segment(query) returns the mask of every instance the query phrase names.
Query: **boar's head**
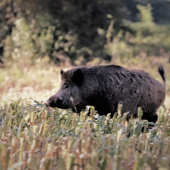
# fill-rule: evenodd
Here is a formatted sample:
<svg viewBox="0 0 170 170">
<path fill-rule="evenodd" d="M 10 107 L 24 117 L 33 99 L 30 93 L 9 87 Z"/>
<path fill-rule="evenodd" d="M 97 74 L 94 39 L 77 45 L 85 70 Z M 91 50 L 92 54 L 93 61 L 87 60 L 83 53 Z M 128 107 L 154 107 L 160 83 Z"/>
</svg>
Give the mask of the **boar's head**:
<svg viewBox="0 0 170 170">
<path fill-rule="evenodd" d="M 80 108 L 81 110 L 82 104 L 81 92 L 81 88 L 83 81 L 83 74 L 81 70 L 82 69 L 73 69 L 66 72 L 65 73 L 62 69 L 60 73 L 61 75 L 61 83 L 60 88 L 57 93 L 49 98 L 46 103 L 46 106 L 62 108 L 60 109 L 66 109 L 71 108 L 76 111 Z"/>
</svg>

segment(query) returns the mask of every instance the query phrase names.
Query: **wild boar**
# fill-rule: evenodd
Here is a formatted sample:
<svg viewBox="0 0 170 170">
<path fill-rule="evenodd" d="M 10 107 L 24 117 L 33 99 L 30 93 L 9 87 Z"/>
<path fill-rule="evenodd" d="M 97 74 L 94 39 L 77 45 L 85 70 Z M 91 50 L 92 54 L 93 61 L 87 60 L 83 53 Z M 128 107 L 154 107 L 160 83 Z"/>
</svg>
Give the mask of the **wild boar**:
<svg viewBox="0 0 170 170">
<path fill-rule="evenodd" d="M 163 84 L 153 78 L 146 72 L 141 70 L 124 68 L 120 66 L 114 65 L 106 65 L 104 66 L 78 67 L 69 70 L 65 72 L 61 69 L 61 85 L 59 90 L 56 94 L 52 96 L 47 100 L 46 105 L 52 107 L 56 107 L 64 109 L 72 108 L 74 111 L 79 112 L 84 109 L 88 105 L 94 106 L 97 111 L 99 115 L 106 115 L 110 112 L 112 117 L 114 113 L 117 112 L 118 104 L 122 102 L 122 113 L 129 112 L 127 119 L 133 117 L 137 117 L 137 108 L 141 107 L 143 111 L 142 119 L 146 119 L 150 122 L 156 122 L 158 118 L 156 111 L 163 104 L 165 97 L 165 79 L 164 70 L 161 66 L 157 69 L 162 78 Z"/>
</svg>

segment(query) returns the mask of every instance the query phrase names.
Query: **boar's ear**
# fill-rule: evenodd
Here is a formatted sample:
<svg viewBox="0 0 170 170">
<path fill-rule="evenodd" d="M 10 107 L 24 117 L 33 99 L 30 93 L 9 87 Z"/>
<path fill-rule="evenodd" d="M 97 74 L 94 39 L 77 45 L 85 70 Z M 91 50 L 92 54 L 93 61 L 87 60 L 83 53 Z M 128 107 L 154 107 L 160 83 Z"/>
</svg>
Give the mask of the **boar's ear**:
<svg viewBox="0 0 170 170">
<path fill-rule="evenodd" d="M 61 75 L 65 73 L 64 72 L 62 69 L 60 72 Z"/>
<path fill-rule="evenodd" d="M 84 77 L 82 72 L 81 69 L 77 69 L 73 74 L 72 79 L 71 77 L 72 83 L 73 81 L 76 85 L 81 86 L 83 81 L 83 79 Z"/>
</svg>

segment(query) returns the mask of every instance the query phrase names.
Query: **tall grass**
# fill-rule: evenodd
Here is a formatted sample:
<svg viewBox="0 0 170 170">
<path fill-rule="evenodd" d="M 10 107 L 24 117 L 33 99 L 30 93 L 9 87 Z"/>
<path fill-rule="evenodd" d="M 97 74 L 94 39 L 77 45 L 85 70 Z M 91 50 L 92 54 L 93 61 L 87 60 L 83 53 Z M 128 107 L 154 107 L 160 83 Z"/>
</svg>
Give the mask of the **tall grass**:
<svg viewBox="0 0 170 170">
<path fill-rule="evenodd" d="M 146 169 L 150 170 L 157 169 L 170 169 L 169 159 L 170 161 L 170 111 L 162 107 L 159 111 L 159 119 L 152 129 L 148 129 L 148 127 L 153 125 L 153 123 L 149 123 L 145 120 L 141 120 L 141 110 L 139 109 L 139 119 L 130 119 L 128 123 L 126 120 L 126 114 L 122 117 L 120 114 L 121 107 L 119 107 L 118 112 L 114 117 L 110 119 L 110 115 L 94 117 L 95 113 L 94 108 L 88 106 L 84 112 L 81 112 L 80 116 L 74 113 L 70 110 L 50 109 L 46 108 L 43 104 L 29 99 L 25 100 L 18 99 L 14 102 L 1 106 L 0 111 L 0 169 L 5 170 L 14 170 L 18 169 L 27 170 L 35 170 L 39 169 L 46 170 L 62 169 L 71 170 L 108 170 L 113 169 L 120 170 L 127 169 L 132 170 Z M 89 110 L 90 108 L 90 116 L 88 116 Z M 140 131 L 143 127 L 143 132 Z"/>
</svg>

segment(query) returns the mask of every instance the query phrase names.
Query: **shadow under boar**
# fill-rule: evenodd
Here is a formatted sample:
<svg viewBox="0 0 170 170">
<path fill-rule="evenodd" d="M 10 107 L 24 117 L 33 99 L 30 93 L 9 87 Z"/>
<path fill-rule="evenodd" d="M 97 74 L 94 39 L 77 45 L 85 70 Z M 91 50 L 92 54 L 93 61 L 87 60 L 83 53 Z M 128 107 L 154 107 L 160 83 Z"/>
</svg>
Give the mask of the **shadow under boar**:
<svg viewBox="0 0 170 170">
<path fill-rule="evenodd" d="M 124 68 L 120 66 L 114 65 L 107 65 L 105 66 L 79 67 L 71 69 L 65 72 L 61 69 L 61 85 L 59 91 L 54 95 L 50 97 L 46 103 L 46 105 L 52 107 L 56 107 L 64 109 L 72 108 L 74 111 L 79 113 L 82 110 L 88 105 L 94 106 L 97 111 L 99 115 L 107 115 L 107 113 L 111 113 L 111 117 L 116 112 L 118 107 L 118 103 L 122 103 L 122 113 L 129 112 L 127 116 L 127 120 L 132 117 L 137 117 L 137 108 L 141 107 L 143 111 L 142 119 L 146 119 L 150 122 L 156 122 L 158 118 L 156 111 L 163 104 L 165 97 L 165 82 L 164 69 L 160 66 L 158 69 L 159 73 L 162 77 L 163 83 L 161 83 L 153 78 L 146 72 L 141 70 Z"/>
</svg>

